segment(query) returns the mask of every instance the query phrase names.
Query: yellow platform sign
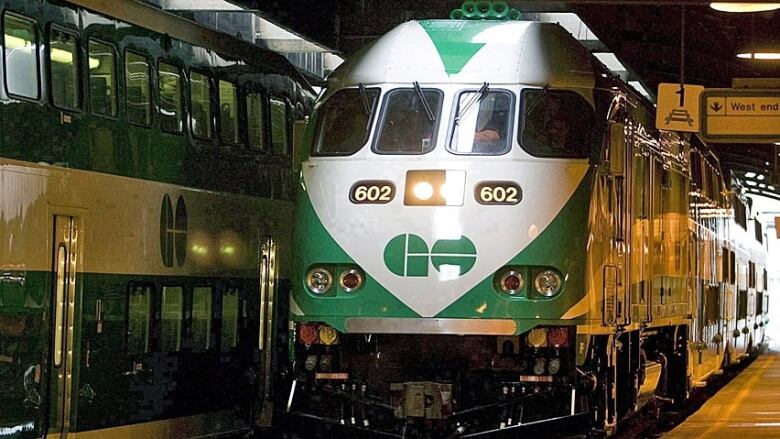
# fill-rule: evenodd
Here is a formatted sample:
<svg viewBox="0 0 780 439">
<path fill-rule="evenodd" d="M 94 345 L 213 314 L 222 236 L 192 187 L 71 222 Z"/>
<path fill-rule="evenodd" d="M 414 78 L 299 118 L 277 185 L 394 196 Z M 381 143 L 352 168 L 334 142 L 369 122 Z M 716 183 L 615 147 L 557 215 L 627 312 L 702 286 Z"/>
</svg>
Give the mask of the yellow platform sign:
<svg viewBox="0 0 780 439">
<path fill-rule="evenodd" d="M 661 130 L 691 132 L 700 132 L 700 94 L 704 91 L 704 87 L 696 85 L 685 84 L 681 90 L 680 84 L 664 83 L 660 83 L 658 87 L 656 119 L 656 128 Z M 684 94 L 682 101 L 681 100 L 681 94 Z"/>
<path fill-rule="evenodd" d="M 780 140 L 780 90 L 732 89 L 706 89 L 701 96 L 702 118 L 701 125 L 703 138 L 710 142 L 733 143 L 768 143 Z"/>
</svg>

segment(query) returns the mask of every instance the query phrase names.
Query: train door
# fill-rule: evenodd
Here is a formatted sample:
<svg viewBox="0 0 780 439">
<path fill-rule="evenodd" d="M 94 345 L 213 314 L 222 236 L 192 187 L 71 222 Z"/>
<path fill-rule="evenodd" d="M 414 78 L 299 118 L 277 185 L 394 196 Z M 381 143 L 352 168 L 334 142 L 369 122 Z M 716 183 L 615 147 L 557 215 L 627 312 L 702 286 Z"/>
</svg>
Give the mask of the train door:
<svg viewBox="0 0 780 439">
<path fill-rule="evenodd" d="M 609 135 L 609 155 L 611 186 L 611 191 L 609 204 L 612 217 L 612 237 L 615 244 L 613 259 L 604 268 L 604 289 L 605 317 L 608 323 L 618 326 L 625 325 L 629 320 L 629 306 L 627 298 L 628 270 L 627 234 L 629 209 L 627 208 L 626 199 L 628 176 L 628 169 L 627 162 L 631 156 L 626 151 L 626 126 L 622 123 L 611 123 Z"/>
<path fill-rule="evenodd" d="M 652 292 L 650 296 L 650 319 L 656 316 L 664 316 L 666 282 L 665 275 L 665 259 L 664 212 L 665 185 L 666 171 L 660 157 L 655 157 L 652 161 L 652 179 L 651 222 L 651 256 L 653 261 L 652 278 Z"/>
<path fill-rule="evenodd" d="M 276 282 L 277 278 L 276 253 L 276 245 L 274 239 L 269 236 L 265 236 L 260 239 L 259 258 L 259 286 L 260 292 L 258 346 L 260 353 L 260 362 L 261 378 L 260 382 L 258 404 L 256 412 L 256 423 L 261 427 L 271 427 L 272 420 L 273 404 L 271 397 L 274 347 L 273 342 L 274 338 Z"/>
<path fill-rule="evenodd" d="M 54 216 L 52 276 L 53 281 L 51 314 L 52 334 L 52 345 L 49 368 L 49 413 L 48 438 L 66 438 L 71 428 L 72 394 L 74 375 L 74 362 L 78 357 L 76 353 L 78 347 L 74 336 L 76 329 L 75 324 L 77 304 L 77 265 L 79 261 L 78 243 L 79 233 L 77 218 L 66 216 Z"/>
<path fill-rule="evenodd" d="M 631 269 L 631 319 L 636 322 L 648 322 L 650 318 L 650 282 L 652 270 L 650 255 L 650 248 L 652 244 L 650 216 L 651 179 L 650 158 L 642 152 L 641 145 L 635 144 L 633 150 L 631 183 L 632 189 L 632 217 L 630 233 L 632 238 L 631 256 L 632 260 Z"/>
</svg>

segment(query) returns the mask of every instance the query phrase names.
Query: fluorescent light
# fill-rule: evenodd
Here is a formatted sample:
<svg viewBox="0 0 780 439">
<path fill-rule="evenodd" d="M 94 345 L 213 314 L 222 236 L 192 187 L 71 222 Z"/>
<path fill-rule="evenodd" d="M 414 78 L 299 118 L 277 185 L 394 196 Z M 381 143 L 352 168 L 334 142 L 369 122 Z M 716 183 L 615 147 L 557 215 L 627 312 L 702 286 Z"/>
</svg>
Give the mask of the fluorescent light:
<svg viewBox="0 0 780 439">
<path fill-rule="evenodd" d="M 608 68 L 614 72 L 624 72 L 627 70 L 624 65 L 620 62 L 614 53 L 608 52 L 594 52 L 593 55 Z"/>
<path fill-rule="evenodd" d="M 737 54 L 737 57 L 743 59 L 769 60 L 780 60 L 780 52 L 746 52 Z"/>
<path fill-rule="evenodd" d="M 752 178 L 756 176 L 756 173 L 754 172 L 746 172 L 744 176 L 747 178 Z"/>
<path fill-rule="evenodd" d="M 640 81 L 628 81 L 628 84 L 636 90 L 641 94 L 647 98 L 651 100 L 653 99 L 651 94 L 647 91 Z"/>
<path fill-rule="evenodd" d="M 744 13 L 770 11 L 780 9 L 780 3 L 710 3 L 710 7 L 716 10 L 724 12 Z"/>
</svg>

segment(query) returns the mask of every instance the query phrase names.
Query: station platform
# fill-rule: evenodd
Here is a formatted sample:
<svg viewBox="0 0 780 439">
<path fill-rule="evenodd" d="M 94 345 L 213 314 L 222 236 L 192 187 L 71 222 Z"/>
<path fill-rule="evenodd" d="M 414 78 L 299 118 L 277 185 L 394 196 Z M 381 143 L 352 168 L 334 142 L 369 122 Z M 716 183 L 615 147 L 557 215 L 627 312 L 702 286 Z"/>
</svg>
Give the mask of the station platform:
<svg viewBox="0 0 780 439">
<path fill-rule="evenodd" d="M 698 411 L 672 430 L 662 435 L 663 439 L 687 439 L 691 438 L 730 439 L 780 438 L 780 363 L 780 351 L 774 350 L 763 354 L 703 405 Z"/>
</svg>

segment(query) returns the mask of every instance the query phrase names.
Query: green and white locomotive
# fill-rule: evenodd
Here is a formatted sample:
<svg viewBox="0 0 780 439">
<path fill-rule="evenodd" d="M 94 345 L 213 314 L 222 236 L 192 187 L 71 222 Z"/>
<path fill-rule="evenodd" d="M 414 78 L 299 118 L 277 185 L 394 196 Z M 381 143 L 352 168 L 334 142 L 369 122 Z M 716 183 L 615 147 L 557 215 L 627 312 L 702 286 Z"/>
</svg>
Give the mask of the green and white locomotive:
<svg viewBox="0 0 780 439">
<path fill-rule="evenodd" d="M 754 282 L 764 263 L 760 234 L 749 233 L 744 199 L 729 190 L 708 147 L 696 138 L 655 130 L 653 106 L 608 72 L 562 26 L 520 21 L 450 19 L 405 22 L 351 58 L 332 75 L 311 120 L 297 201 L 293 287 L 290 303 L 290 360 L 294 371 L 287 411 L 315 424 L 332 424 L 393 437 L 476 436 L 538 430 L 552 435 L 587 425 L 593 433 L 611 434 L 619 421 L 647 403 L 678 403 L 711 374 L 761 343 L 765 321 L 766 281 Z"/>
</svg>

